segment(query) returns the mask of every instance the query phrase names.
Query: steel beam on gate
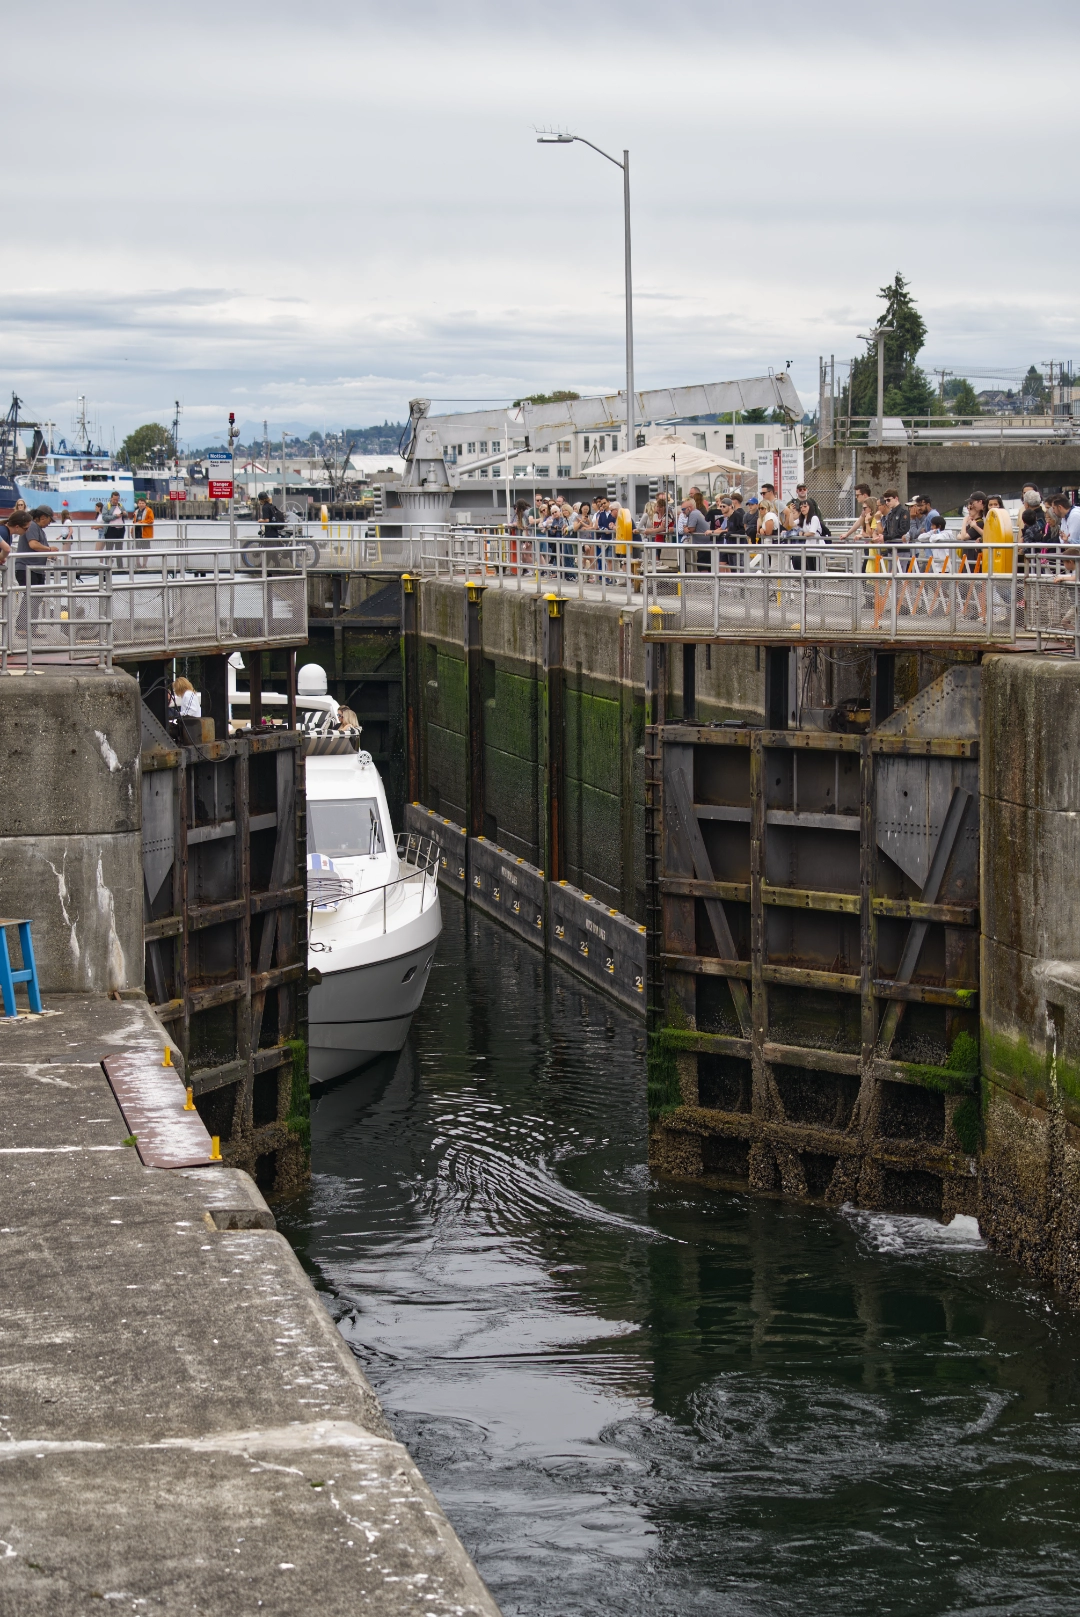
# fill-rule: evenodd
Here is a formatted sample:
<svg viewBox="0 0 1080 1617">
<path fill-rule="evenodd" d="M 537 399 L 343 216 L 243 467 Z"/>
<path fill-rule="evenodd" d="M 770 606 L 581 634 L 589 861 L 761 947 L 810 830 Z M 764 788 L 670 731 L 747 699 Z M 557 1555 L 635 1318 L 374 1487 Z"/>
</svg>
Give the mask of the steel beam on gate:
<svg viewBox="0 0 1080 1617">
<path fill-rule="evenodd" d="M 485 585 L 469 582 L 466 586 L 465 615 L 465 633 L 467 709 L 466 808 L 466 825 L 470 836 L 485 835 L 484 704 L 483 670 L 482 603 Z"/>
<path fill-rule="evenodd" d="M 566 879 L 566 848 L 565 693 L 563 600 L 552 595 L 546 599 L 547 611 L 543 621 L 543 656 L 544 690 L 543 696 L 544 868 L 551 883 Z"/>
<path fill-rule="evenodd" d="M 411 803 L 421 800 L 421 733 L 423 696 L 420 672 L 419 622 L 419 593 L 416 580 L 407 574 L 402 579 L 402 660 L 404 687 L 406 780 L 406 801 Z"/>
</svg>

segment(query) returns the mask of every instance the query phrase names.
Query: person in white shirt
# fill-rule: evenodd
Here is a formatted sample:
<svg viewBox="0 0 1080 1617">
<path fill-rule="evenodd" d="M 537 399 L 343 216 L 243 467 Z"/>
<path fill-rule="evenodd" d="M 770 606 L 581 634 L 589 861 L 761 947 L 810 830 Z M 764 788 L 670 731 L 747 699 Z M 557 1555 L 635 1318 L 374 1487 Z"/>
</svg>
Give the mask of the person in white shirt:
<svg viewBox="0 0 1080 1617">
<path fill-rule="evenodd" d="M 1064 493 L 1053 496 L 1050 503 L 1058 523 L 1058 540 L 1061 545 L 1073 547 L 1080 546 L 1080 506 L 1073 504 L 1069 495 Z"/>
<path fill-rule="evenodd" d="M 172 687 L 172 696 L 180 718 L 201 717 L 201 693 L 195 691 L 190 681 L 185 677 L 177 678 Z"/>
</svg>

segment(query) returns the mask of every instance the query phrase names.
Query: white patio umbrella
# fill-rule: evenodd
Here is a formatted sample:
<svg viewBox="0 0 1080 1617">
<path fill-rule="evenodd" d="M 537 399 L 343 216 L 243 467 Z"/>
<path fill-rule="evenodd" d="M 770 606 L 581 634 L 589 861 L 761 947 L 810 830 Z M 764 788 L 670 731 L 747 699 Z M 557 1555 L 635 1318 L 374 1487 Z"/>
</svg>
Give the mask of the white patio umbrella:
<svg viewBox="0 0 1080 1617">
<path fill-rule="evenodd" d="M 636 449 L 600 462 L 595 470 L 612 477 L 628 476 L 641 478 L 704 475 L 719 471 L 746 472 L 745 466 L 689 444 L 674 434 L 665 434 Z"/>
</svg>

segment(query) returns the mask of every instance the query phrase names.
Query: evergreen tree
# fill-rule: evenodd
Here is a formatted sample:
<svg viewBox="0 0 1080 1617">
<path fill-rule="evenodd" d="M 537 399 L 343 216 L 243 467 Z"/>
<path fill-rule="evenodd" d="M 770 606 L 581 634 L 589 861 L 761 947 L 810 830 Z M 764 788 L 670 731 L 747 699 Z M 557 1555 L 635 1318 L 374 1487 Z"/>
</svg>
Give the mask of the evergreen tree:
<svg viewBox="0 0 1080 1617">
<path fill-rule="evenodd" d="M 884 301 L 885 307 L 880 317 L 881 324 L 891 328 L 884 340 L 884 408 L 886 414 L 900 416 L 928 416 L 934 408 L 934 389 L 915 361 L 925 342 L 926 327 L 902 274 L 898 271 L 892 283 L 880 289 L 879 295 Z M 851 389 L 851 414 L 858 416 L 875 416 L 877 406 L 877 344 L 869 341 L 866 353 L 855 361 Z"/>
<path fill-rule="evenodd" d="M 1033 363 L 1024 377 L 1021 389 L 1025 409 L 1031 413 L 1044 408 L 1048 400 L 1048 393 L 1042 374 Z"/>
<path fill-rule="evenodd" d="M 966 417 L 978 415 L 982 413 L 978 398 L 972 385 L 966 378 L 953 378 L 946 385 L 944 391 L 949 414 Z"/>
</svg>

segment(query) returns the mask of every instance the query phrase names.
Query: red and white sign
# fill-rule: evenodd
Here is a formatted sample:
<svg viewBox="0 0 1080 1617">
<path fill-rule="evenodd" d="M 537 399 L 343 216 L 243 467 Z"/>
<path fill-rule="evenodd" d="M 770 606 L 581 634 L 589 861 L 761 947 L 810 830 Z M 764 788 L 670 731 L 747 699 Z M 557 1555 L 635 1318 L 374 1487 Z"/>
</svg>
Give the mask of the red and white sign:
<svg viewBox="0 0 1080 1617">
<path fill-rule="evenodd" d="M 231 499 L 233 495 L 233 458 L 231 452 L 226 450 L 212 450 L 206 455 L 209 465 L 208 488 L 208 497 L 212 499 Z"/>
<path fill-rule="evenodd" d="M 757 450 L 758 490 L 764 483 L 771 482 L 775 488 L 778 501 L 786 502 L 794 496 L 797 485 L 804 480 L 804 454 L 803 449 L 787 449 Z"/>
<path fill-rule="evenodd" d="M 181 490 L 171 489 L 168 494 L 169 501 L 186 501 L 187 497 L 186 490 Z"/>
</svg>

